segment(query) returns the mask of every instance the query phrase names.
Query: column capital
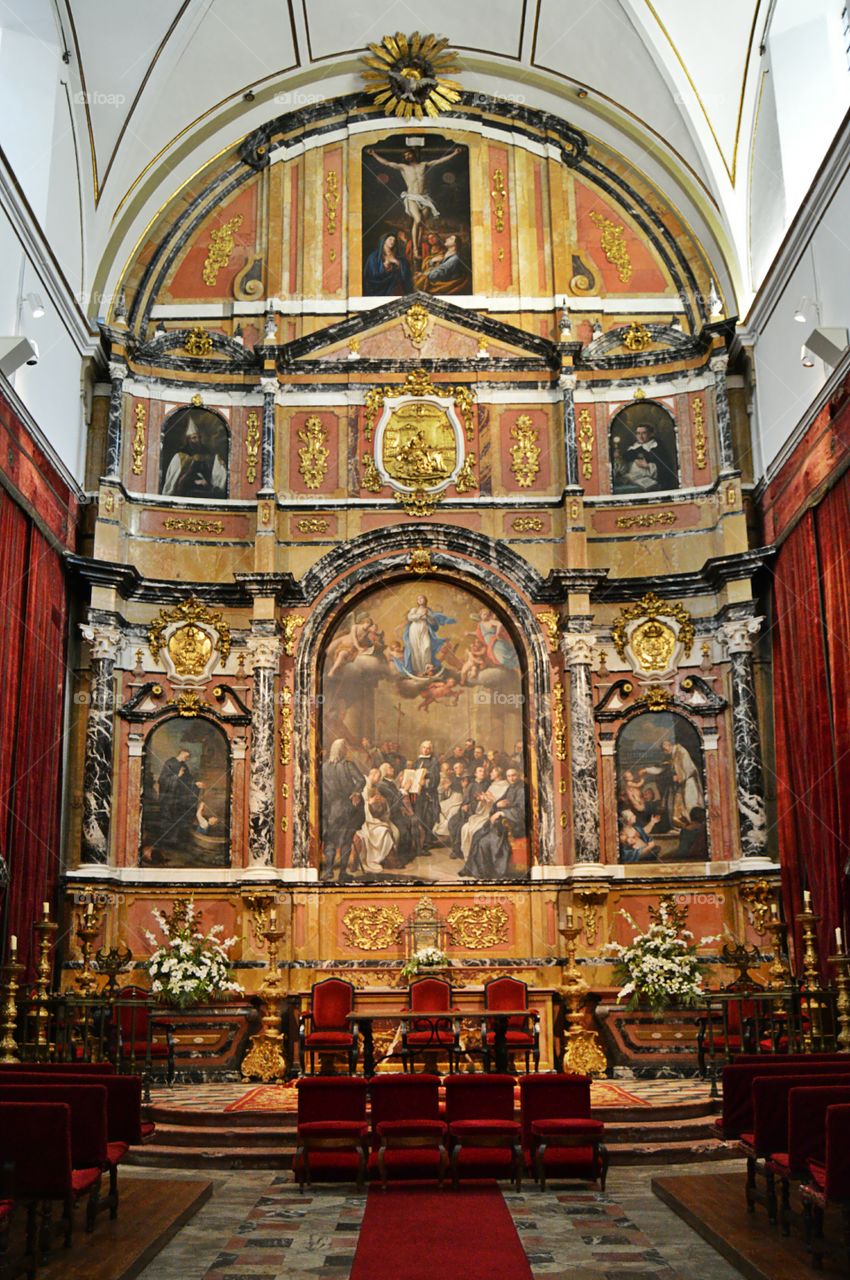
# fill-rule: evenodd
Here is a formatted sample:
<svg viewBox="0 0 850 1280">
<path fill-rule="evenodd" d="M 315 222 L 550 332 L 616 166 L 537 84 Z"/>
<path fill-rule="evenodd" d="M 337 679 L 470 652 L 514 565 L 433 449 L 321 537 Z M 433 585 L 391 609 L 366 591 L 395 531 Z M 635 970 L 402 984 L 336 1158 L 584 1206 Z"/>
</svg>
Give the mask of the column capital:
<svg viewBox="0 0 850 1280">
<path fill-rule="evenodd" d="M 569 391 L 574 393 L 577 383 L 577 375 L 573 372 L 561 372 L 558 377 L 558 387 L 560 391 L 565 392 Z"/>
<path fill-rule="evenodd" d="M 128 370 L 127 366 L 125 362 L 113 359 L 109 361 L 108 369 L 111 382 L 121 381 L 127 376 Z"/>
<path fill-rule="evenodd" d="M 81 634 L 91 647 L 93 659 L 109 659 L 116 660 L 124 639 L 121 631 L 118 627 L 97 623 L 81 623 L 80 628 Z"/>
<path fill-rule="evenodd" d="M 265 635 L 259 634 L 249 636 L 246 646 L 253 669 L 278 669 L 281 651 L 281 639 L 276 635 Z"/>
<path fill-rule="evenodd" d="M 261 377 L 260 382 L 261 390 L 264 396 L 276 396 L 280 384 L 277 377 Z"/>
<path fill-rule="evenodd" d="M 729 359 L 728 352 L 721 352 L 711 357 L 709 361 L 709 367 L 712 372 L 725 374 L 728 364 Z"/>
<path fill-rule="evenodd" d="M 579 632 L 564 632 L 561 636 L 560 642 L 566 665 L 570 667 L 577 665 L 591 665 L 593 660 L 593 651 L 597 643 L 597 637 L 591 633 Z"/>
<path fill-rule="evenodd" d="M 732 620 L 721 624 L 719 628 L 720 637 L 729 654 L 738 653 L 751 653 L 755 638 L 760 630 L 764 618 L 751 616 Z"/>
</svg>

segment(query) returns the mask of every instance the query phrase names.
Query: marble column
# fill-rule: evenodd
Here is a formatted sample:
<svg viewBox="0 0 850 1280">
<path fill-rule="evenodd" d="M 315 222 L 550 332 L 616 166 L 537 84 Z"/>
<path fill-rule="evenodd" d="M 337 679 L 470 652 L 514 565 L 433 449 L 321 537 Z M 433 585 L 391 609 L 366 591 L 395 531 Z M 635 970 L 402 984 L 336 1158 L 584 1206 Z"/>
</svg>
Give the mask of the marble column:
<svg viewBox="0 0 850 1280">
<path fill-rule="evenodd" d="M 560 374 L 558 383 L 563 399 L 563 415 L 565 458 L 566 481 L 567 487 L 574 487 L 580 484 L 578 469 L 578 455 L 575 418 L 574 395 L 576 380 L 576 374 Z"/>
<path fill-rule="evenodd" d="M 114 719 L 115 711 L 114 672 L 122 637 L 117 627 L 95 623 L 81 624 L 81 633 L 91 647 L 91 683 L 89 713 L 86 730 L 83 789 L 83 812 L 81 862 L 85 864 L 104 864 L 108 862 L 113 768 Z"/>
<path fill-rule="evenodd" d="M 121 471 L 121 459 L 123 432 L 123 388 L 127 370 L 125 364 L 113 360 L 109 367 L 111 382 L 111 388 L 108 418 L 105 470 L 106 477 L 112 479 L 120 479 Z"/>
<path fill-rule="evenodd" d="M 741 845 L 744 857 L 768 857 L 762 753 L 752 666 L 752 645 L 763 619 L 756 617 L 745 617 L 721 624 L 720 633 L 729 655 L 731 671 L 733 737 L 736 771 L 736 787 Z"/>
<path fill-rule="evenodd" d="M 263 396 L 262 435 L 261 440 L 261 492 L 268 493 L 275 491 L 275 406 L 278 383 L 276 378 L 262 378 L 261 385 Z"/>
<path fill-rule="evenodd" d="M 597 638 L 589 633 L 575 632 L 562 634 L 561 647 L 570 676 L 570 767 L 572 780 L 573 818 L 576 863 L 595 863 L 600 861 L 599 838 L 599 794 L 591 674 L 592 654 Z"/>
<path fill-rule="evenodd" d="M 728 357 L 725 353 L 710 359 L 710 368 L 715 376 L 715 402 L 720 455 L 721 473 L 727 473 L 735 470 L 731 422 L 731 415 L 726 380 Z"/>
<path fill-rule="evenodd" d="M 274 684 L 280 657 L 280 639 L 274 634 L 253 634 L 247 643 L 253 667 L 252 733 L 250 759 L 249 804 L 249 852 L 248 862 L 250 867 L 272 867 L 274 859 L 275 772 L 275 711 Z"/>
</svg>

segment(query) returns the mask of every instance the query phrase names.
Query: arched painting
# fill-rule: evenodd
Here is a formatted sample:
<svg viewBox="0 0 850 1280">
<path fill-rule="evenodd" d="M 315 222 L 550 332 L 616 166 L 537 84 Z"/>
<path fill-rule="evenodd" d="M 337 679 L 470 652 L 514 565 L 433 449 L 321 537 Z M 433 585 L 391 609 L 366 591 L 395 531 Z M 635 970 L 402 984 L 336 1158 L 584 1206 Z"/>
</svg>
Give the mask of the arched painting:
<svg viewBox="0 0 850 1280">
<path fill-rule="evenodd" d="M 328 634 L 321 665 L 321 789 L 322 880 L 342 882 L 461 882 L 515 879 L 528 873 L 529 856 L 524 682 L 520 656 L 507 622 L 493 606 L 454 584 L 416 581 L 381 587 L 349 606 Z"/>
<path fill-rule="evenodd" d="M 431 294 L 468 294 L 472 292 L 471 233 L 468 148 L 430 133 L 399 136 L 395 133 L 375 145 L 364 148 L 362 160 L 362 222 L 363 292 L 365 296 L 401 296 L 417 290 Z"/>
<path fill-rule="evenodd" d="M 163 495 L 184 498 L 214 499 L 228 497 L 228 432 L 223 420 L 216 414 L 201 407 L 192 407 L 175 411 L 166 421 L 163 427 L 160 468 L 160 490 Z"/>
<path fill-rule="evenodd" d="M 147 738 L 144 757 L 141 866 L 196 868 L 226 867 L 230 864 L 229 831 L 230 763 L 227 739 L 222 730 L 207 719 L 175 717 L 157 726 Z"/>
<path fill-rule="evenodd" d="M 612 420 L 609 433 L 612 486 L 612 493 L 637 495 L 678 488 L 678 454 L 674 419 L 662 406 L 651 402 L 637 401 L 618 412 Z"/>
<path fill-rule="evenodd" d="M 684 716 L 666 712 L 646 712 L 628 721 L 619 734 L 616 751 L 619 861 L 625 863 L 708 861 L 709 854 L 703 756 L 698 732 Z"/>
</svg>

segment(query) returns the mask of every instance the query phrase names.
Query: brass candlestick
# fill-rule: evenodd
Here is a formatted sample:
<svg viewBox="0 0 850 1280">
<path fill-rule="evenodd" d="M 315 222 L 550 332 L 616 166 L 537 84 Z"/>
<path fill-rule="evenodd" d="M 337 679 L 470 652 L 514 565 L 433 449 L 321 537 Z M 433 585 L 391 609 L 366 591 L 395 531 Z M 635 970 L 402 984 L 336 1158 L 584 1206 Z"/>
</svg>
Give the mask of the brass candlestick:
<svg viewBox="0 0 850 1280">
<path fill-rule="evenodd" d="M 771 942 L 773 954 L 773 960 L 768 969 L 768 980 L 767 985 L 769 990 L 782 990 L 790 986 L 792 978 L 787 959 L 787 941 L 788 925 L 776 917 L 765 923 L 765 929 L 771 936 Z"/>
<path fill-rule="evenodd" d="M 23 965 L 13 961 L 0 968 L 2 979 L 2 1017 L 0 1024 L 3 1033 L 0 1039 L 0 1063 L 7 1064 L 20 1063 L 15 1036 L 17 1024 L 17 994 L 19 987 L 19 979 L 25 969 Z"/>
<path fill-rule="evenodd" d="M 36 1022 L 36 1036 L 37 1056 L 39 1060 L 47 1056 L 49 1012 L 48 1005 L 52 971 L 51 952 L 58 925 L 45 916 L 35 924 L 35 931 L 38 937 L 39 957 L 37 969 L 35 1018 Z"/>
<path fill-rule="evenodd" d="M 86 907 L 85 911 L 81 911 L 76 925 L 76 934 L 81 946 L 82 958 L 82 970 L 76 980 L 77 987 L 84 998 L 90 996 L 97 985 L 97 976 L 91 967 L 91 950 L 93 942 L 101 927 L 102 921 L 102 912 L 90 902 Z"/>
<path fill-rule="evenodd" d="M 278 968 L 278 952 L 286 931 L 277 921 L 277 910 L 271 897 L 267 895 L 252 895 L 245 900 L 252 910 L 255 935 L 260 945 L 268 948 L 268 974 L 259 991 L 263 1004 L 261 1028 L 253 1038 L 251 1046 L 242 1063 L 241 1072 L 243 1079 L 259 1078 L 265 1082 L 284 1079 L 287 1071 L 284 1037 L 280 1029 L 281 1019 L 281 1003 L 288 992 L 288 984 Z"/>
<path fill-rule="evenodd" d="M 819 987 L 820 979 L 816 940 L 816 927 L 821 918 L 813 913 L 809 905 L 795 917 L 801 926 L 803 938 L 802 976 L 805 987 L 813 988 Z"/>
<path fill-rule="evenodd" d="M 566 1011 L 565 1016 L 567 1027 L 564 1037 L 563 1070 L 588 1075 L 604 1075 L 607 1070 L 607 1059 L 599 1043 L 597 1033 L 583 1025 L 582 1007 L 589 988 L 575 961 L 576 940 L 584 925 L 574 923 L 572 909 L 567 912 L 566 922 L 558 926 L 563 939 L 568 961 L 562 972 L 562 996 Z"/>
<path fill-rule="evenodd" d="M 845 953 L 840 953 L 829 957 L 829 962 L 835 967 L 835 983 L 837 990 L 837 1016 L 839 1027 L 839 1033 L 837 1040 L 839 1051 L 843 1053 L 850 1053 L 850 957 Z"/>
</svg>

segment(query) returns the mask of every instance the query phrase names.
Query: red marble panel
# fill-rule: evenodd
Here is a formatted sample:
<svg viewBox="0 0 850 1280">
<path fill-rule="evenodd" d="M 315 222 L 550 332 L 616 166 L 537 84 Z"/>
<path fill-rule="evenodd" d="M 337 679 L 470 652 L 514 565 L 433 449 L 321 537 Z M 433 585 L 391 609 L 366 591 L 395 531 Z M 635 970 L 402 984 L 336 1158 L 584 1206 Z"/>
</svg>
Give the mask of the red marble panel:
<svg viewBox="0 0 850 1280">
<path fill-rule="evenodd" d="M 329 513 L 315 513 L 292 515 L 289 519 L 289 536 L 294 539 L 319 540 L 337 537 L 338 521 L 337 516 Z"/>
<path fill-rule="evenodd" d="M 167 288 L 159 298 L 160 301 L 205 300 L 232 297 L 234 280 L 254 255 L 256 232 L 258 183 L 254 182 L 244 187 L 230 200 L 218 208 L 194 235 Z M 241 217 L 241 223 L 232 230 L 234 246 L 225 265 L 217 271 L 214 283 L 207 283 L 203 277 L 204 266 L 210 251 L 211 232 L 236 218 Z"/>
<path fill-rule="evenodd" d="M 144 510 L 139 515 L 139 532 L 146 535 L 196 539 L 245 539 L 252 537 L 252 527 L 248 516 L 241 514 L 226 514 L 219 511 L 214 513 L 193 509 L 187 510 Z"/>
<path fill-rule="evenodd" d="M 297 412 L 291 416 L 289 427 L 289 486 L 292 492 L 306 495 L 335 493 L 339 487 L 339 420 L 336 412 L 325 410 Z M 328 451 L 324 476 L 315 487 L 309 487 L 300 468 L 300 451 L 307 447 L 306 441 L 301 438 L 308 420 L 317 418 L 320 422 L 325 432 L 325 447 Z"/>
<path fill-rule="evenodd" d="M 503 523 L 506 536 L 513 537 L 545 537 L 552 534 L 552 518 L 550 512 L 533 510 L 529 511 L 519 509 L 506 513 L 503 517 Z"/>
<path fill-rule="evenodd" d="M 575 194 L 579 251 L 588 253 L 602 279 L 605 292 L 609 294 L 625 294 L 634 295 L 672 292 L 669 281 L 659 268 L 647 244 L 625 222 L 622 211 L 605 200 L 594 189 L 575 179 Z M 608 219 L 617 227 L 624 227 L 623 239 L 632 267 L 629 279 L 621 280 L 617 265 L 608 261 L 602 247 L 602 229 L 596 225 L 590 217 L 591 213 L 597 213 Z"/>
<path fill-rule="evenodd" d="M 492 282 L 494 291 L 498 292 L 510 289 L 512 281 L 512 241 L 510 203 L 511 172 L 508 148 L 490 144 L 488 151 L 488 185 L 490 212 L 492 267 Z"/>
<path fill-rule="evenodd" d="M 408 524 L 411 519 L 400 508 L 394 512 L 385 514 L 381 512 L 364 512 L 361 518 L 361 527 L 364 532 L 379 528 Z M 440 523 L 463 527 L 477 530 L 481 529 L 481 515 L 475 512 L 441 510 L 438 505 L 433 518 Z"/>
<path fill-rule="evenodd" d="M 340 291 L 342 284 L 342 274 L 345 183 L 343 165 L 343 152 L 341 147 L 334 147 L 326 150 L 323 157 L 323 187 L 322 284 L 323 292 L 334 294 Z"/>
<path fill-rule="evenodd" d="M 546 409 L 519 407 L 502 411 L 499 416 L 499 430 L 502 490 L 526 493 L 548 491 L 551 485 L 553 469 L 552 450 L 551 415 Z M 511 449 L 518 443 L 511 433 L 521 417 L 529 418 L 537 433 L 536 443 L 540 451 L 538 461 L 539 469 L 531 484 L 526 487 L 521 486 L 513 474 Z"/>
<path fill-rule="evenodd" d="M 670 530 L 699 526 L 700 520 L 700 506 L 694 502 L 682 504 L 634 507 L 626 506 L 595 511 L 592 516 L 591 523 L 594 531 L 601 533 L 613 533 L 621 535 L 638 535 L 650 533 L 663 533 Z"/>
</svg>

